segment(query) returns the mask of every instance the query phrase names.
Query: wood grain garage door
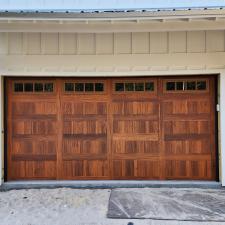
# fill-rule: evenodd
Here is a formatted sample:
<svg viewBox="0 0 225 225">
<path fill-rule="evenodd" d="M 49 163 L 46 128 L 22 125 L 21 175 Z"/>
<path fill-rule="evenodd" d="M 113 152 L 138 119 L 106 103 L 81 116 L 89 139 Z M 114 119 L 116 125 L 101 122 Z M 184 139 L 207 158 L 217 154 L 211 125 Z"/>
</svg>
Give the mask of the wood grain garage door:
<svg viewBox="0 0 225 225">
<path fill-rule="evenodd" d="M 9 79 L 7 83 L 7 90 L 8 94 L 7 97 L 8 105 L 7 116 L 8 120 L 7 133 L 8 140 L 7 144 L 8 166 L 8 180 L 23 179 L 55 179 L 57 176 L 57 152 L 58 126 L 57 128 L 58 117 L 57 112 L 58 106 L 57 98 L 56 81 L 50 80 L 13 80 Z"/>
<path fill-rule="evenodd" d="M 141 78 L 135 79 L 128 78 L 114 79 L 37 79 L 7 79 L 7 174 L 8 180 L 32 179 L 144 179 L 181 179 L 216 180 L 215 113 L 215 81 L 213 76 L 200 76 L 198 77 Z"/>
</svg>

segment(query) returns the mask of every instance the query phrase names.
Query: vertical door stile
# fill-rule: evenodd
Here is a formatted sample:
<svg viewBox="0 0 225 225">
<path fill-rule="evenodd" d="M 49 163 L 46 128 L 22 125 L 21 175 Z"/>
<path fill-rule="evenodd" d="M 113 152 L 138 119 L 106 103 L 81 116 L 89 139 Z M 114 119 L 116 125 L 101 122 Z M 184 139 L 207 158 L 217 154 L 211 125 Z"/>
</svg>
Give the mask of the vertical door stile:
<svg viewBox="0 0 225 225">
<path fill-rule="evenodd" d="M 63 179 L 63 177 L 62 170 L 63 172 L 62 163 L 62 159 L 63 141 L 63 121 L 62 104 L 62 89 L 63 89 L 62 85 L 63 83 L 61 79 L 56 79 L 56 83 L 57 99 L 57 136 L 57 160 L 56 164 L 57 168 L 57 178 L 58 180 Z"/>
<path fill-rule="evenodd" d="M 160 148 L 159 152 L 159 156 L 160 172 L 160 180 L 164 180 L 165 178 L 165 168 L 166 170 L 165 161 L 165 153 L 164 134 L 164 130 L 163 107 L 163 80 L 160 78 L 157 79 L 158 83 L 158 93 L 159 111 L 159 119 L 158 117 L 159 125 L 159 148 Z"/>
<path fill-rule="evenodd" d="M 11 98 L 12 92 L 12 80 L 7 79 L 7 90 L 6 88 L 7 96 L 7 131 L 7 151 L 7 180 L 11 180 L 12 178 L 12 164 L 11 166 L 12 158 L 11 160 L 12 152 L 12 117 L 12 96 Z"/>
<path fill-rule="evenodd" d="M 211 107 L 210 117 L 211 121 L 210 126 L 211 136 L 210 134 L 211 144 L 212 153 L 211 164 L 211 175 L 213 180 L 214 180 L 218 179 L 218 175 L 217 173 L 218 169 L 217 162 L 218 162 L 217 155 L 218 155 L 217 148 L 218 148 L 216 142 L 216 105 L 215 90 L 217 90 L 216 87 L 215 83 L 216 78 L 215 77 L 211 77 L 209 82 L 210 88 Z"/>
<path fill-rule="evenodd" d="M 108 96 L 107 111 L 107 151 L 108 163 L 109 175 L 109 179 L 113 179 L 113 163 L 112 159 L 113 149 L 112 143 L 113 144 L 112 138 L 113 130 L 113 116 L 112 99 L 112 79 L 108 79 L 107 83 L 106 81 L 107 87 Z"/>
</svg>

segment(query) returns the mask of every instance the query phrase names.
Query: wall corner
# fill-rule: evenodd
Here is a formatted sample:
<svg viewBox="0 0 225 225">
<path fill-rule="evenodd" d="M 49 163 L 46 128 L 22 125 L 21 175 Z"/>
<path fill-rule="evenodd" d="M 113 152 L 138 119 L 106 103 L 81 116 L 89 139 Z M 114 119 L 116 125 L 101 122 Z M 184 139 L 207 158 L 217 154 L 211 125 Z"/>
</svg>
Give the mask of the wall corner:
<svg viewBox="0 0 225 225">
<path fill-rule="evenodd" d="M 1 131 L 0 138 L 0 186 L 4 181 L 4 131 L 3 133 L 4 129 L 4 81 L 3 76 L 0 75 L 0 107 L 0 133 Z"/>
<path fill-rule="evenodd" d="M 219 136 L 220 142 L 220 170 L 221 168 L 220 175 L 220 180 L 222 184 L 222 186 L 225 186 L 225 71 L 224 71 L 220 73 L 220 87 L 219 85 L 220 93 L 220 125 L 219 123 L 220 129 L 220 138 Z"/>
</svg>

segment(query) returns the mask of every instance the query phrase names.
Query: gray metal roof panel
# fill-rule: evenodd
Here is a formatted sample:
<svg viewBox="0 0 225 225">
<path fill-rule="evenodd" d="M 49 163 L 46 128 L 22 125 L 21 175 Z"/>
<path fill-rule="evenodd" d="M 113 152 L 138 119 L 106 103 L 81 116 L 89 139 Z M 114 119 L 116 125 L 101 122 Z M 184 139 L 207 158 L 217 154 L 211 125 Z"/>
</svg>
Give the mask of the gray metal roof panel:
<svg viewBox="0 0 225 225">
<path fill-rule="evenodd" d="M 0 11 L 16 12 L 18 13 L 22 11 L 27 12 L 68 12 L 75 12 L 79 13 L 84 11 L 85 12 L 94 12 L 92 13 L 101 12 L 117 12 L 138 11 L 147 10 L 147 11 L 170 10 L 208 9 L 216 9 L 225 8 L 225 0 L 162 0 L 0 0 Z"/>
</svg>

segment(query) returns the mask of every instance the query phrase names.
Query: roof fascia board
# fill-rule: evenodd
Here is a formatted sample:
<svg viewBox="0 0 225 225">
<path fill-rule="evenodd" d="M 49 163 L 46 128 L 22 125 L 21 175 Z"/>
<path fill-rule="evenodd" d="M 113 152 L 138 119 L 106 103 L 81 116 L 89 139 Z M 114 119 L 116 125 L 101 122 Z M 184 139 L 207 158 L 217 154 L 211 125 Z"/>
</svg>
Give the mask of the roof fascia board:
<svg viewBox="0 0 225 225">
<path fill-rule="evenodd" d="M 99 22 L 95 23 L 88 22 L 84 23 L 78 22 L 80 23 L 62 22 L 63 21 L 55 22 L 51 21 L 47 22 L 19 22 L 10 22 L 12 21 L 4 22 L 0 22 L 0 32 L 42 32 L 55 33 L 59 32 L 72 33 L 76 32 L 83 33 L 107 33 L 116 32 L 120 33 L 125 32 L 150 32 L 173 31 L 180 31 L 203 30 L 224 30 L 225 24 L 225 18 L 220 20 L 207 20 L 173 21 L 168 21 L 168 22 L 164 20 L 160 21 L 152 21 L 140 22 L 136 21 L 128 23 L 124 22 L 117 22 L 113 23 L 109 21 L 104 23 Z"/>
</svg>

